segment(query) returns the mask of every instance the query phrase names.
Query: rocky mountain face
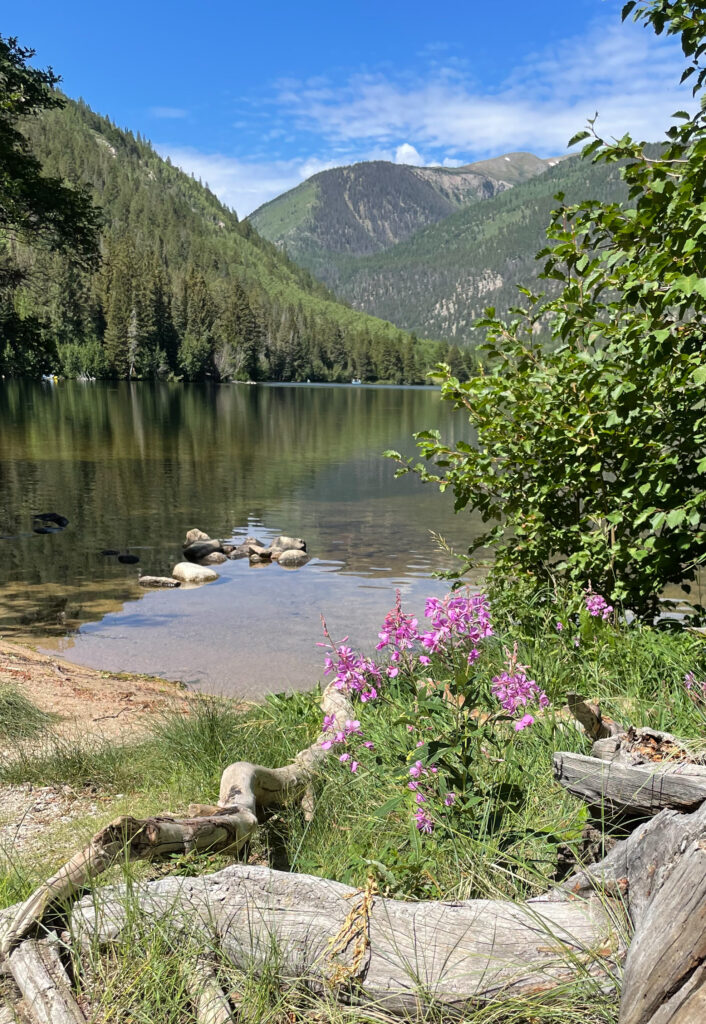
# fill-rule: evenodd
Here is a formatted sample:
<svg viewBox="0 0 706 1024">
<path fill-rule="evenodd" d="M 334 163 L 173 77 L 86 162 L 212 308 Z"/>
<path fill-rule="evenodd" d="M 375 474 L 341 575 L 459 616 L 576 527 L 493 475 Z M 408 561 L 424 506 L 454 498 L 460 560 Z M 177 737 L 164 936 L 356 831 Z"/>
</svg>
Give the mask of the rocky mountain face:
<svg viewBox="0 0 706 1024">
<path fill-rule="evenodd" d="M 323 270 L 328 254 L 363 256 L 381 252 L 407 239 L 420 229 L 443 220 L 466 205 L 491 198 L 503 191 L 546 171 L 557 160 L 544 160 L 527 153 L 513 153 L 490 160 L 457 168 L 406 166 L 383 161 L 372 161 L 320 172 L 302 184 L 256 210 L 248 219 L 262 236 L 287 250 L 289 256 L 315 272 Z"/>
</svg>

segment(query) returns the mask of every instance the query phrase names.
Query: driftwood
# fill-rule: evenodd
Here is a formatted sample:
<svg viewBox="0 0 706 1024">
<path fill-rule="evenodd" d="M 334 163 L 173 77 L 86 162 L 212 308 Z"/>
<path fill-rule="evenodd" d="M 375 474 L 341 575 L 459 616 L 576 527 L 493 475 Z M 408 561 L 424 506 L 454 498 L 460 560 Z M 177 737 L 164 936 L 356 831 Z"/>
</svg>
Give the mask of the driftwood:
<svg viewBox="0 0 706 1024">
<path fill-rule="evenodd" d="M 39 941 L 27 940 L 9 957 L 9 969 L 24 998 L 28 1012 L 41 1024 L 85 1024 L 85 1018 L 72 994 L 71 985 L 57 950 L 56 938 Z"/>
<path fill-rule="evenodd" d="M 597 864 L 581 869 L 560 886 L 523 904 L 489 900 L 407 903 L 381 897 L 371 883 L 361 891 L 328 880 L 239 864 L 212 875 L 194 878 L 167 878 L 133 887 L 131 900 L 148 920 L 168 919 L 177 941 L 204 940 L 238 969 L 263 970 L 276 948 L 281 979 L 305 981 L 316 991 L 333 992 L 340 1000 L 374 1004 L 392 1014 L 426 1013 L 431 1005 L 456 1014 L 486 1002 L 561 990 L 574 979 L 590 976 L 601 989 L 613 990 L 619 967 L 625 964 L 620 1024 L 698 1024 L 705 998 L 706 954 L 706 772 L 673 736 L 648 730 L 625 730 L 576 697 L 571 708 L 595 741 L 592 758 L 559 752 L 554 759 L 558 782 L 608 814 L 626 809 L 651 816 Z M 191 818 L 120 819 L 94 837 L 92 843 L 10 915 L 2 943 L 12 962 L 31 940 L 26 938 L 58 900 L 66 905 L 71 942 L 117 943 L 127 922 L 123 886 L 110 887 L 70 905 L 87 882 L 119 858 L 152 858 L 190 849 L 240 849 L 256 827 L 260 810 L 297 798 L 312 810 L 311 780 L 322 751 L 319 738 L 289 765 L 275 770 L 240 762 L 224 770 L 218 807 L 190 807 Z M 201 1021 L 217 1024 L 228 1019 L 228 1004 L 208 963 L 194 971 L 193 1001 Z M 344 696 L 329 689 L 323 699 L 324 710 L 340 725 L 352 714 Z"/>
</svg>

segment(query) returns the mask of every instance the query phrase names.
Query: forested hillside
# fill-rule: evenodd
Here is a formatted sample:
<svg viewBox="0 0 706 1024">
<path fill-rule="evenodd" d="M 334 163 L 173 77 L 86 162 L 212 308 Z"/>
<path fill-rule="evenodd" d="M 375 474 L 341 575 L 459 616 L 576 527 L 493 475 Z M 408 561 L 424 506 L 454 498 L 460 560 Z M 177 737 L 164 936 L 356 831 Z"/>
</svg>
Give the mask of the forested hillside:
<svg viewBox="0 0 706 1024">
<path fill-rule="evenodd" d="M 86 185 L 101 211 L 101 262 L 96 270 L 81 269 L 60 253 L 24 244 L 9 236 L 5 239 L 6 255 L 23 275 L 13 293 L 13 313 L 4 319 L 0 349 L 0 374 L 35 375 L 52 370 L 71 376 L 151 377 L 175 375 L 187 380 L 245 378 L 282 380 L 376 378 L 410 382 L 423 379 L 424 366 L 444 352 L 436 346 L 422 346 L 392 326 L 342 306 L 315 280 L 221 204 L 209 189 L 160 158 L 146 140 L 120 129 L 82 103 L 67 101 L 63 108 L 48 110 L 21 125 L 45 174 Z"/>
<path fill-rule="evenodd" d="M 543 172 L 557 161 L 541 159 L 529 153 L 512 153 L 490 160 L 455 168 L 406 166 L 384 161 L 370 161 L 323 171 L 256 210 L 248 219 L 263 236 L 286 250 L 291 257 L 322 280 L 329 281 L 330 256 L 335 255 L 367 255 L 383 251 L 431 224 L 437 223 L 466 205 L 490 198 Z"/>
<path fill-rule="evenodd" d="M 561 161 L 541 174 L 497 194 L 483 202 L 470 204 L 435 224 L 416 232 L 407 240 L 373 255 L 361 256 L 327 253 L 326 273 L 320 275 L 340 297 L 357 308 L 429 337 L 441 338 L 464 346 L 481 340 L 470 325 L 490 305 L 503 314 L 518 300 L 517 284 L 551 291 L 551 281 L 536 282 L 540 267 L 534 256 L 544 246 L 551 210 L 558 205 L 553 196 L 563 191 L 570 203 L 590 198 L 606 201 L 623 200 L 628 196 L 617 164 L 595 164 L 573 157 Z M 316 270 L 315 261 L 303 259 L 304 264 Z"/>
</svg>

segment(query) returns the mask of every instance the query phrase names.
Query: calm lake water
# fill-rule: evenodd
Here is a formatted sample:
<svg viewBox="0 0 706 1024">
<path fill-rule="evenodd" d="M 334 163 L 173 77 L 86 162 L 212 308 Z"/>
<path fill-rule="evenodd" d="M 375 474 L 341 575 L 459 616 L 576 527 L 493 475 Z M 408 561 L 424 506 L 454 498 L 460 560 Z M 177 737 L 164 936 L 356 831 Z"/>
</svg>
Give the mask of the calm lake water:
<svg viewBox="0 0 706 1024">
<path fill-rule="evenodd" d="M 212 692 L 248 695 L 309 686 L 321 675 L 320 614 L 324 614 L 334 635 L 371 650 L 381 620 L 400 586 L 406 604 L 421 615 L 426 594 L 443 594 L 445 585 L 430 578 L 433 571 L 451 563 L 429 535 L 433 530 L 462 552 L 480 525 L 467 514 L 453 515 L 451 498 L 409 476 L 395 481 L 393 463 L 380 457 L 386 447 L 414 453 L 413 431 L 437 426 L 450 439 L 469 438 L 464 416 L 441 403 L 436 389 L 359 386 L 223 386 L 79 383 L 53 385 L 0 381 L 0 635 L 41 640 L 40 648 L 59 648 L 67 659 L 111 670 L 160 674 Z M 222 539 L 254 534 L 264 541 L 282 532 L 305 538 L 313 560 L 298 572 L 232 560 L 217 568 L 221 579 L 201 588 L 150 592 L 136 585 L 140 572 L 167 576 L 180 556 L 185 531 L 194 526 Z M 63 532 L 42 536 L 32 532 L 32 514 L 56 511 L 71 521 Z M 100 554 L 106 548 L 139 555 L 140 565 L 126 565 Z"/>
</svg>

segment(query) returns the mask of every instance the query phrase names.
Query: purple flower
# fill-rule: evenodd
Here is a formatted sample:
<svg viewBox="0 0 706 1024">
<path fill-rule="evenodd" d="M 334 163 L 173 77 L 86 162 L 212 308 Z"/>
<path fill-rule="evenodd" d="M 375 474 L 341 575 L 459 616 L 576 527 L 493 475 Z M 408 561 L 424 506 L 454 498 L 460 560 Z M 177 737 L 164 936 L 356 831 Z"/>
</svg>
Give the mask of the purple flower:
<svg viewBox="0 0 706 1024">
<path fill-rule="evenodd" d="M 418 660 L 421 665 L 427 666 L 431 663 L 431 659 L 426 655 L 420 655 Z"/>
<path fill-rule="evenodd" d="M 446 794 L 444 801 L 445 806 L 450 807 L 455 803 L 456 799 L 456 795 L 453 791 Z"/>
<path fill-rule="evenodd" d="M 585 595 L 585 604 L 589 614 L 593 617 L 601 616 L 604 621 L 608 619 L 614 610 L 612 606 L 607 603 L 604 597 L 588 590 Z"/>
<path fill-rule="evenodd" d="M 555 625 L 556 632 L 560 632 L 564 629 L 563 624 L 561 621 L 557 621 Z"/>
<path fill-rule="evenodd" d="M 419 783 L 418 783 L 414 781 L 410 781 L 407 785 L 407 788 L 411 791 L 415 792 L 418 789 Z"/>
<path fill-rule="evenodd" d="M 374 743 L 370 741 L 363 741 L 363 746 L 371 750 L 374 750 Z"/>
<path fill-rule="evenodd" d="M 508 714 L 513 715 L 520 709 L 531 703 L 536 703 L 541 707 L 549 706 L 549 701 L 546 695 L 540 688 L 535 680 L 528 678 L 528 667 L 519 664 L 517 656 L 517 645 L 515 644 L 512 655 L 506 650 L 507 660 L 507 670 L 492 679 L 491 691 L 502 707 Z M 514 727 L 519 731 L 532 723 L 524 720 L 532 717 L 526 714 Z"/>
<path fill-rule="evenodd" d="M 360 723 L 358 720 L 346 720 L 344 727 L 344 731 L 346 736 L 357 734 L 358 735 L 362 735 Z"/>
<path fill-rule="evenodd" d="M 359 766 L 359 762 L 353 760 L 351 764 L 351 772 L 354 773 L 356 772 Z"/>
<path fill-rule="evenodd" d="M 520 720 L 516 722 L 514 728 L 518 732 L 523 730 L 534 723 L 535 719 L 530 714 L 525 714 Z"/>
<path fill-rule="evenodd" d="M 351 756 L 350 753 L 347 753 L 347 752 L 340 755 L 339 760 L 342 764 L 343 763 L 347 761 L 350 760 Z"/>
<path fill-rule="evenodd" d="M 421 760 L 418 760 L 409 770 L 409 774 L 412 778 L 416 779 L 422 776 L 425 772 Z"/>
<path fill-rule="evenodd" d="M 422 804 L 426 802 L 426 797 L 422 794 L 423 793 L 417 792 L 415 796 L 415 800 L 417 804 Z"/>
<path fill-rule="evenodd" d="M 335 715 L 325 715 L 323 720 L 322 731 L 327 732 L 333 729 L 335 725 Z"/>
<path fill-rule="evenodd" d="M 333 743 L 333 741 L 329 739 L 330 740 L 323 741 L 321 744 L 321 749 L 325 750 L 329 750 L 331 747 Z"/>
<path fill-rule="evenodd" d="M 426 834 L 431 834 L 433 830 L 433 823 L 431 818 L 425 813 L 424 809 L 420 807 L 417 811 L 414 816 L 416 822 L 416 826 L 419 831 Z"/>
</svg>

